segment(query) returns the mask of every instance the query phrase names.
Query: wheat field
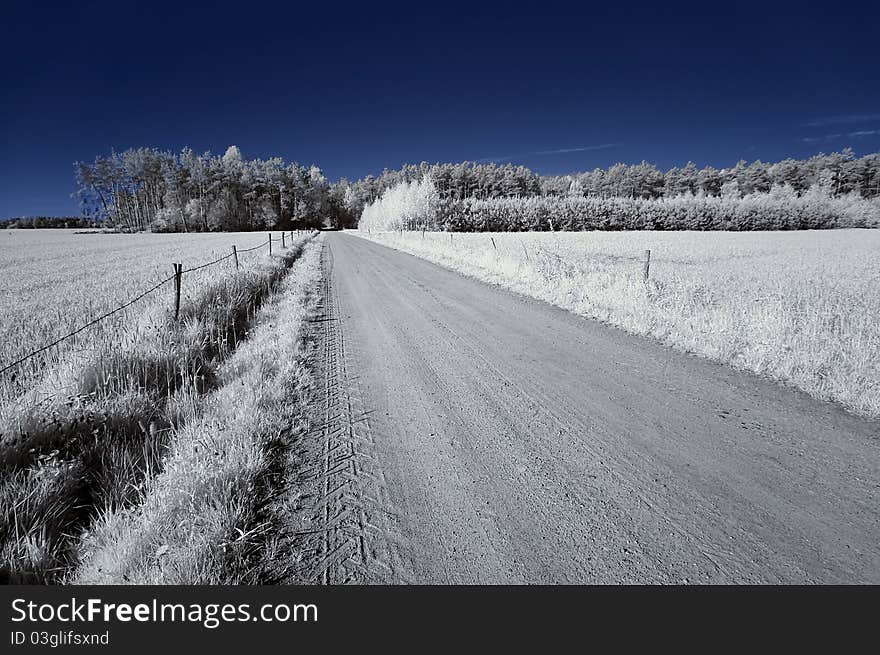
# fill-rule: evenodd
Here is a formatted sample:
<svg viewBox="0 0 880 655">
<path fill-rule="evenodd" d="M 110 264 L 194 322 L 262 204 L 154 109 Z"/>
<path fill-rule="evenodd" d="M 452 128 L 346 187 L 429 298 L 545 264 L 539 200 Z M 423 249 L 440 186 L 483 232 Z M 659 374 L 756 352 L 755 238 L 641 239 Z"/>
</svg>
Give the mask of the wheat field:
<svg viewBox="0 0 880 655">
<path fill-rule="evenodd" d="M 687 351 L 791 384 L 820 399 L 838 402 L 857 414 L 873 417 L 880 415 L 880 231 L 850 229 L 829 231 L 756 232 L 591 232 L 487 233 L 351 232 L 481 279 Z M 647 248 L 651 250 L 648 284 L 643 282 L 643 264 Z"/>
</svg>

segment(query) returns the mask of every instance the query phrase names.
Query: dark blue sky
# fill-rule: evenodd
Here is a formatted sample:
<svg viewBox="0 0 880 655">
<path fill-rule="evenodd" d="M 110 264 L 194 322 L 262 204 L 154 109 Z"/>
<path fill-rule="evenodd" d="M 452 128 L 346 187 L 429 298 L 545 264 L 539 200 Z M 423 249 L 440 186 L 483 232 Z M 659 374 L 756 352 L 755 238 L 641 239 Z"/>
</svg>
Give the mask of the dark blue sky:
<svg viewBox="0 0 880 655">
<path fill-rule="evenodd" d="M 356 178 L 407 162 L 496 159 L 523 163 L 542 173 L 559 173 L 645 159 L 664 167 L 686 163 L 729 165 L 741 158 L 771 160 L 852 146 L 858 154 L 880 150 L 880 3 L 732 3 L 622 2 L 588 3 L 390 2 L 279 4 L 260 2 L 193 4 L 181 0 L 171 3 L 5 3 L 0 39 L 3 57 L 2 158 L 0 165 L 0 216 L 77 214 L 72 162 L 139 145 L 219 152 L 234 143 L 246 157 L 279 156 L 305 164 L 318 163 L 330 178 Z"/>
</svg>

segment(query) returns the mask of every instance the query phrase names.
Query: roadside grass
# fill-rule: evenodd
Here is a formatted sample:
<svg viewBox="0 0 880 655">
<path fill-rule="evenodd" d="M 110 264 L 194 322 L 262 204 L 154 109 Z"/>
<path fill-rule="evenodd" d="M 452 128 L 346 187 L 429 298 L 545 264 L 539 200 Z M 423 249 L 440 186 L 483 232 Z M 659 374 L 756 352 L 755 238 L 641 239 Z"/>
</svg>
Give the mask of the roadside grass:
<svg viewBox="0 0 880 655">
<path fill-rule="evenodd" d="M 97 343 L 67 351 L 45 377 L 21 397 L 7 402 L 0 412 L 0 581 L 15 583 L 55 583 L 78 564 L 77 543 L 96 516 L 141 502 L 143 485 L 163 469 L 164 457 L 177 430 L 200 417 L 204 395 L 217 386 L 217 370 L 251 328 L 256 311 L 266 302 L 304 248 L 304 238 L 273 259 L 263 258 L 242 271 L 227 270 L 206 281 L 182 302 L 180 320 L 176 322 L 166 308 L 154 302 L 114 335 L 107 334 Z"/>
<path fill-rule="evenodd" d="M 5 309 L 0 315 L 0 363 L 12 362 L 41 346 L 71 332 L 95 317 L 122 304 L 172 274 L 171 262 L 182 262 L 187 269 L 231 254 L 231 244 L 237 244 L 240 251 L 266 241 L 266 235 L 259 233 L 160 234 L 104 234 L 96 236 L 78 235 L 69 230 L 0 230 L 0 304 Z M 100 350 L 105 343 L 113 344 L 136 323 L 146 305 L 154 304 L 171 308 L 174 296 L 174 284 L 169 282 L 142 301 L 25 362 L 0 378 L 0 398 L 17 397 L 39 382 L 69 353 L 91 348 Z M 235 270 L 234 261 L 230 258 L 215 266 L 185 273 L 181 292 L 184 302 L 195 297 L 219 275 Z M 267 247 L 239 254 L 241 268 L 259 267 L 265 257 Z"/>
<path fill-rule="evenodd" d="M 819 399 L 834 401 L 863 416 L 880 417 L 880 270 L 876 263 L 880 230 L 790 231 L 786 232 L 585 232 L 489 233 L 349 232 L 423 258 L 481 280 L 501 286 L 640 335 L 653 337 L 668 345 L 787 383 Z M 644 249 L 652 249 L 649 283 L 642 281 Z"/>
<path fill-rule="evenodd" d="M 304 403 L 313 384 L 307 365 L 309 346 L 305 327 L 307 319 L 316 313 L 317 284 L 320 279 L 320 242 L 310 242 L 277 291 L 275 297 L 260 310 L 249 337 L 218 370 L 215 387 L 205 398 L 199 416 L 174 430 L 161 472 L 140 487 L 141 502 L 104 511 L 78 549 L 82 565 L 67 581 L 80 584 L 256 584 L 270 581 L 273 550 L 283 531 L 269 505 L 284 491 L 287 449 L 306 424 Z"/>
</svg>

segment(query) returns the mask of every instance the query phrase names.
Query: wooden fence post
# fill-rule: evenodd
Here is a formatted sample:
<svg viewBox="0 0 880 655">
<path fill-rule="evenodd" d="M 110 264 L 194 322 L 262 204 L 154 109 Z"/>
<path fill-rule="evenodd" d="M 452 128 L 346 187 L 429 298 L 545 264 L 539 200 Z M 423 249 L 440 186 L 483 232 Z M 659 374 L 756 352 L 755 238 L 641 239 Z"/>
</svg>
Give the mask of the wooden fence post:
<svg viewBox="0 0 880 655">
<path fill-rule="evenodd" d="M 644 250 L 643 276 L 643 280 L 646 284 L 650 276 L 649 275 L 651 249 Z"/>
<path fill-rule="evenodd" d="M 239 263 L 237 251 L 235 244 L 234 246 L 233 244 L 232 249 L 233 257 L 235 262 L 235 266 L 236 270 L 239 270 Z"/>
<path fill-rule="evenodd" d="M 175 292 L 175 320 L 178 320 L 179 316 L 181 295 L 182 267 L 182 263 L 173 263 L 174 270 Z"/>
<path fill-rule="evenodd" d="M 492 243 L 494 249 L 497 250 L 497 246 L 495 242 L 493 237 L 490 237 L 490 239 Z"/>
<path fill-rule="evenodd" d="M 284 248 L 286 247 L 285 242 L 285 232 L 282 232 L 281 234 L 281 238 L 282 248 Z"/>
<path fill-rule="evenodd" d="M 272 253 L 272 237 L 271 233 L 268 234 L 269 238 L 268 244 L 269 248 L 269 254 L 271 257 Z"/>
</svg>

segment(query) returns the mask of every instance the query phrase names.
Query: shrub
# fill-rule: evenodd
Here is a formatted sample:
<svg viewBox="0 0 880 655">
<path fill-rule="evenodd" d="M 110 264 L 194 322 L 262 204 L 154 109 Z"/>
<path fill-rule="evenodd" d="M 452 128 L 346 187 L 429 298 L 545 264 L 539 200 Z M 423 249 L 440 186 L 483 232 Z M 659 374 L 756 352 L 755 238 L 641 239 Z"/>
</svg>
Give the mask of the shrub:
<svg viewBox="0 0 880 655">
<path fill-rule="evenodd" d="M 843 227 L 877 227 L 880 222 L 880 204 L 875 200 L 862 199 L 857 193 L 834 197 L 818 186 L 800 194 L 788 186 L 775 186 L 767 193 L 753 193 L 742 197 L 734 193 L 718 196 L 690 194 L 656 199 L 620 197 L 545 196 L 450 200 L 439 200 L 432 182 L 426 177 L 420 182 L 404 183 L 386 191 L 379 200 L 365 207 L 359 228 L 377 231 L 435 229 L 466 232 L 545 231 L 550 229 L 568 231 L 601 230 L 715 230 L 749 231 L 760 230 L 825 229 Z"/>
</svg>

